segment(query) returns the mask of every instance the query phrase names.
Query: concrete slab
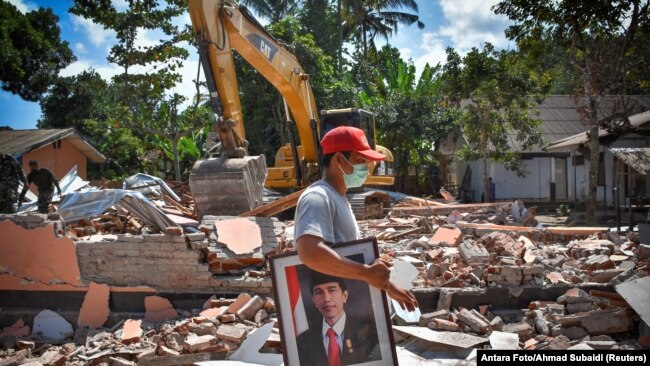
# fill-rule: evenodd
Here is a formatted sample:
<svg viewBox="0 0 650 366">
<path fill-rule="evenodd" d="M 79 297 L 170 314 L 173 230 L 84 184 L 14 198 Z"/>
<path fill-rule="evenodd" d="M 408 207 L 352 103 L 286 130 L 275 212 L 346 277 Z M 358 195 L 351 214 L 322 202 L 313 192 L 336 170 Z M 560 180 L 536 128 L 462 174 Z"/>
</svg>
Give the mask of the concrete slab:
<svg viewBox="0 0 650 366">
<path fill-rule="evenodd" d="M 519 350 L 519 338 L 517 334 L 501 332 L 499 331 L 493 331 L 489 337 L 490 344 L 493 350 Z"/>
<path fill-rule="evenodd" d="M 215 229 L 216 227 L 219 242 L 224 244 L 232 251 L 236 254 L 244 254 L 249 253 L 262 246 L 262 239 L 260 227 L 246 218 L 236 218 L 238 219 L 224 220 L 215 222 Z"/>
<path fill-rule="evenodd" d="M 46 309 L 37 314 L 34 320 L 32 336 L 37 336 L 40 334 L 52 340 L 61 341 L 72 336 L 74 334 L 73 329 L 71 324 L 58 314 L 50 310 Z"/>
<path fill-rule="evenodd" d="M 281 354 L 261 353 L 259 351 L 268 339 L 272 331 L 273 327 L 273 323 L 269 323 L 249 334 L 240 346 L 230 357 L 230 361 L 236 361 L 243 362 L 248 365 L 257 364 L 272 366 L 279 366 L 283 364 L 283 358 Z"/>
<path fill-rule="evenodd" d="M 418 338 L 431 343 L 442 344 L 454 348 L 469 348 L 489 341 L 487 338 L 479 337 L 468 334 L 460 333 L 434 331 L 425 327 L 407 326 L 392 326 L 393 330 L 402 334 Z"/>
<path fill-rule="evenodd" d="M 615 289 L 641 317 L 646 324 L 650 324 L 650 275 L 636 280 L 625 282 L 616 286 Z"/>
<path fill-rule="evenodd" d="M 406 261 L 399 259 L 395 259 L 393 262 L 393 266 L 391 270 L 390 278 L 393 282 L 402 287 L 408 290 L 414 287 L 412 282 L 417 278 L 419 272 L 416 267 L 412 264 Z"/>
<path fill-rule="evenodd" d="M 107 320 L 110 314 L 109 303 L 110 289 L 108 285 L 91 282 L 87 291 L 78 317 L 77 324 L 80 328 L 86 326 L 92 329 L 101 328 Z"/>
</svg>

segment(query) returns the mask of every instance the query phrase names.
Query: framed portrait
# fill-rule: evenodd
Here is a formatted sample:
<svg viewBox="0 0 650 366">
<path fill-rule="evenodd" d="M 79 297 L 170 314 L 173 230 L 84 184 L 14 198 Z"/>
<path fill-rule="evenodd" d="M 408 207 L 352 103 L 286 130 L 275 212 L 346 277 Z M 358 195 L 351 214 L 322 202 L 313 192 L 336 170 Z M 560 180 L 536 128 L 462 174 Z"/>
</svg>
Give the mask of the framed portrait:
<svg viewBox="0 0 650 366">
<path fill-rule="evenodd" d="M 272 257 L 270 262 L 283 350 L 284 364 L 288 366 L 326 366 L 330 364 L 375 366 L 397 365 L 397 357 L 385 292 L 368 285 L 365 281 L 332 276 L 312 270 L 301 262 L 297 253 L 290 253 Z M 351 242 L 337 244 L 333 248 L 338 254 L 358 263 L 370 264 L 378 258 L 377 240 L 373 237 Z"/>
</svg>

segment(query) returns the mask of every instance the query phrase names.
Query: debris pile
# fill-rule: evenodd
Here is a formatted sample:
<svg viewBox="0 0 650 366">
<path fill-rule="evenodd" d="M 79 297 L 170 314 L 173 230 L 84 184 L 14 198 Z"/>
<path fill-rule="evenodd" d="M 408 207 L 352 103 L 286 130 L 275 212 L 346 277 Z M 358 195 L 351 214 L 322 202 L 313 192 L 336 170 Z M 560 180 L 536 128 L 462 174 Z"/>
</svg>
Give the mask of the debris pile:
<svg viewBox="0 0 650 366">
<path fill-rule="evenodd" d="M 34 319 L 33 332 L 20 318 L 12 327 L 6 327 L 0 335 L 0 341 L 4 349 L 0 351 L 0 365 L 19 365 L 24 364 L 49 366 L 62 365 L 111 364 L 115 365 L 156 364 L 191 364 L 197 361 L 229 358 L 242 344 L 249 334 L 266 324 L 270 324 L 273 329 L 256 351 L 262 346 L 261 352 L 280 354 L 280 341 L 274 302 L 271 298 L 242 293 L 235 299 L 217 298 L 213 296 L 206 302 L 203 310 L 186 311 L 174 309 L 168 300 L 155 296 L 144 298 L 147 311 L 144 319 L 125 319 L 108 328 L 91 329 L 79 326 L 74 333 L 71 324 L 59 315 L 49 310 L 44 310 Z"/>
<path fill-rule="evenodd" d="M 554 301 L 534 301 L 529 304 L 528 308 L 520 311 L 506 310 L 492 310 L 489 305 L 479 306 L 479 310 L 462 308 L 452 309 L 441 309 L 434 312 L 422 314 L 417 325 L 437 331 L 470 333 L 483 337 L 482 348 L 503 349 L 548 350 L 579 349 L 638 349 L 639 345 L 630 333 L 633 329 L 633 313 L 625 300 L 619 294 L 593 290 L 589 293 L 574 287 Z"/>
</svg>

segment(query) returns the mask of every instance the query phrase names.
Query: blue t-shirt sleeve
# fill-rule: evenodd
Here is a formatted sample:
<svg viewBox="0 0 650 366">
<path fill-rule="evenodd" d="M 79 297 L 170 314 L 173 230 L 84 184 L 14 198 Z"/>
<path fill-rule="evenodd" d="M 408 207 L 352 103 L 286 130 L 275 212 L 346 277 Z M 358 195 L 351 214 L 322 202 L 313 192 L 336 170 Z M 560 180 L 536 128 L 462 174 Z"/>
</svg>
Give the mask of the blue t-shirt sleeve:
<svg viewBox="0 0 650 366">
<path fill-rule="evenodd" d="M 316 191 L 311 191 L 305 193 L 300 199 L 299 203 L 296 209 L 295 220 L 295 230 L 294 235 L 296 242 L 302 235 L 313 235 L 321 238 L 325 241 L 331 243 L 335 242 L 333 223 L 333 219 L 330 206 L 326 195 Z"/>
</svg>

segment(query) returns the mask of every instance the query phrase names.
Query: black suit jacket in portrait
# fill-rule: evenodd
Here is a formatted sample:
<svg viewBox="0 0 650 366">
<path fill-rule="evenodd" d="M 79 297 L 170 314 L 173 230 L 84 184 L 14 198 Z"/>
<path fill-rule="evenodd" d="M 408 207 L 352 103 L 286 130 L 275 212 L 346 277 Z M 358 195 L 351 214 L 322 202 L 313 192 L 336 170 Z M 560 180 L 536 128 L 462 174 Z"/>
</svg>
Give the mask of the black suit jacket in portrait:
<svg viewBox="0 0 650 366">
<path fill-rule="evenodd" d="M 376 328 L 374 322 L 363 322 L 347 315 L 344 330 L 343 349 L 341 355 L 341 361 L 342 365 L 351 365 L 366 362 L 380 360 L 381 355 Z M 322 321 L 316 326 L 310 326 L 310 329 L 304 332 L 297 337 L 297 345 L 300 363 L 301 366 L 328 366 L 327 353 L 323 343 L 322 330 Z"/>
</svg>

